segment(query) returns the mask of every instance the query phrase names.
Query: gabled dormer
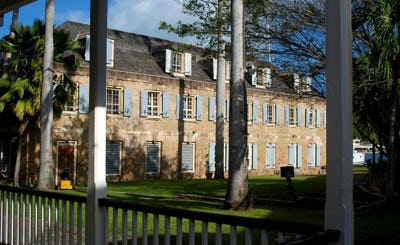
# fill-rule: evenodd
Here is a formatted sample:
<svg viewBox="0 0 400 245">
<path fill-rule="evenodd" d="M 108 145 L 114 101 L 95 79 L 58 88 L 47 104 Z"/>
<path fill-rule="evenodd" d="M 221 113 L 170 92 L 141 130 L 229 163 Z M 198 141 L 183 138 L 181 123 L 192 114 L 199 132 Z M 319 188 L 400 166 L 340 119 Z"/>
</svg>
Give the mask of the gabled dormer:
<svg viewBox="0 0 400 245">
<path fill-rule="evenodd" d="M 165 72 L 170 74 L 175 77 L 180 77 L 191 76 L 192 74 L 192 68 L 191 70 L 192 64 L 192 57 L 191 53 L 187 53 L 179 52 L 169 49 L 165 49 Z"/>
<path fill-rule="evenodd" d="M 107 38 L 106 47 L 107 51 L 106 56 L 106 62 L 107 66 L 113 66 L 114 64 L 114 40 L 110 39 Z M 85 50 L 84 57 L 85 61 L 90 62 L 90 35 L 86 35 L 85 38 Z"/>
<path fill-rule="evenodd" d="M 251 85 L 261 88 L 271 87 L 272 85 L 272 72 L 270 68 L 265 68 L 253 66 L 249 66 L 248 68 L 247 66 L 246 76 Z"/>
<path fill-rule="evenodd" d="M 293 87 L 296 92 L 299 93 L 311 92 L 311 89 L 312 81 L 311 77 L 306 76 L 304 77 L 300 77 L 300 75 L 296 73 L 293 76 Z"/>
<path fill-rule="evenodd" d="M 225 82 L 228 83 L 229 83 L 230 77 L 230 61 L 226 60 L 225 61 Z M 213 80 L 217 80 L 218 68 L 218 59 L 214 58 L 213 59 Z"/>
</svg>

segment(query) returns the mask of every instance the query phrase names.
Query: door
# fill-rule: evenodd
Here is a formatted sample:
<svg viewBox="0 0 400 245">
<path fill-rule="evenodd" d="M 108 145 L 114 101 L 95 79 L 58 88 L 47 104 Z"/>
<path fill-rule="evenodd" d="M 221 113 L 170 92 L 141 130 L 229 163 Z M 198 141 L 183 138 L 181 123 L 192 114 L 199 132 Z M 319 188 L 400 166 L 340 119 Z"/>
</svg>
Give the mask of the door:
<svg viewBox="0 0 400 245">
<path fill-rule="evenodd" d="M 57 186 L 62 178 L 63 173 L 68 169 L 69 169 L 69 176 L 68 176 L 72 183 L 75 184 L 76 162 L 76 142 L 74 141 L 59 141 L 61 142 L 57 142 L 57 157 L 56 178 L 56 185 L 57 183 Z"/>
</svg>

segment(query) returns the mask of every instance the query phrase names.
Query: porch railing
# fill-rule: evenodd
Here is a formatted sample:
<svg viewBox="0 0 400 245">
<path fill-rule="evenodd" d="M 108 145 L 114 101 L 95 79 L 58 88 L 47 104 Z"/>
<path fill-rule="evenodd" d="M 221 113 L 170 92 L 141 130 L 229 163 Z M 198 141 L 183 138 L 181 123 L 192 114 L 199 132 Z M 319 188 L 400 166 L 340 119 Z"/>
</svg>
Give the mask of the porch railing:
<svg viewBox="0 0 400 245">
<path fill-rule="evenodd" d="M 99 205 L 106 207 L 106 233 L 104 237 L 104 244 L 247 244 L 305 244 L 311 241 L 319 241 L 318 244 L 328 244 L 338 238 L 338 234 L 334 232 L 325 232 L 322 226 L 289 222 L 281 222 L 264 219 L 241 217 L 222 214 L 213 214 L 205 212 L 197 212 L 173 208 L 149 206 L 123 200 L 105 198 L 99 200 Z M 86 236 L 91 236 L 90 227 L 85 227 L 86 197 L 50 192 L 46 192 L 0 185 L 0 244 L 85 244 Z"/>
</svg>

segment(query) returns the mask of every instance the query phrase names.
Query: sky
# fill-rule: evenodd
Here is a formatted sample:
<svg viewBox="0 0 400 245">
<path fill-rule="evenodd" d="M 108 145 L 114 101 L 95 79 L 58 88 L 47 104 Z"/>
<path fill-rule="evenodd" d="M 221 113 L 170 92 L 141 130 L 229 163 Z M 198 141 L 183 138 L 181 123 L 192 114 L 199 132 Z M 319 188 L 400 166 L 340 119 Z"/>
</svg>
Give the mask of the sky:
<svg viewBox="0 0 400 245">
<path fill-rule="evenodd" d="M 192 18 L 182 13 L 182 6 L 175 0 L 108 0 L 108 28 L 150 36 L 176 41 L 190 43 L 196 43 L 195 38 L 179 38 L 177 35 L 158 29 L 160 22 L 165 21 L 168 23 L 173 24 L 180 20 L 184 22 L 192 22 Z M 90 0 L 55 0 L 55 27 L 66 21 L 72 21 L 89 24 L 90 20 Z M 31 25 L 35 19 L 39 19 L 44 20 L 45 10 L 45 0 L 37 0 L 37 1 L 21 7 L 19 11 L 19 24 Z M 12 17 L 12 13 L 10 12 L 4 15 L 4 25 L 0 27 L 0 38 L 8 34 Z"/>
</svg>

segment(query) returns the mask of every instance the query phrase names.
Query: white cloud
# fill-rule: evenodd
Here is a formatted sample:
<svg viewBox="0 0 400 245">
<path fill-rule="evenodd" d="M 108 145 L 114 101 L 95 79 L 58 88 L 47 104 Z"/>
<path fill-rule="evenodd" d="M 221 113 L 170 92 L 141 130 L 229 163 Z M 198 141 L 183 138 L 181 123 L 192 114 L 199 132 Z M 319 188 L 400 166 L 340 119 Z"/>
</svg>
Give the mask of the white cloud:
<svg viewBox="0 0 400 245">
<path fill-rule="evenodd" d="M 180 20 L 185 22 L 189 22 L 193 20 L 192 18 L 182 13 L 182 8 L 180 4 L 173 0 L 112 0 L 109 2 L 108 13 L 108 25 L 110 28 L 151 36 L 185 42 L 195 43 L 194 38 L 189 38 L 181 39 L 175 35 L 159 29 L 159 25 L 161 21 L 165 21 L 168 23 L 173 24 Z"/>
</svg>

